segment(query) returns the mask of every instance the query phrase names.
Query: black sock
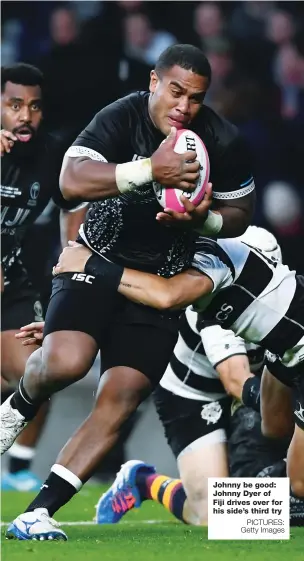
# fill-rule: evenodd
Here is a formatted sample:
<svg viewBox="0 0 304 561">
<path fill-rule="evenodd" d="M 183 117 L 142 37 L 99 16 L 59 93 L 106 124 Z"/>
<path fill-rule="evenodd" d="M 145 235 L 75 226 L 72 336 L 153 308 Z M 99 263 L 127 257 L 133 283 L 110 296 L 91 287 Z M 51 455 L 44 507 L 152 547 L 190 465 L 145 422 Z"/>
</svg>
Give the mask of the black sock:
<svg viewBox="0 0 304 561">
<path fill-rule="evenodd" d="M 1 391 L 1 404 L 3 404 L 5 400 L 6 401 L 14 392 L 14 390 L 12 389 L 7 389 L 9 390 Z"/>
<path fill-rule="evenodd" d="M 18 389 L 13 395 L 11 400 L 11 404 L 12 408 L 17 409 L 21 415 L 25 418 L 26 421 L 29 421 L 33 419 L 38 411 L 41 405 L 47 399 L 39 400 L 34 400 L 29 397 L 24 387 L 23 382 L 23 378 L 21 378 Z"/>
<path fill-rule="evenodd" d="M 53 472 L 52 471 L 43 485 L 38 495 L 37 496 L 28 507 L 25 512 L 29 512 L 34 510 L 37 508 L 46 508 L 48 511 L 50 516 L 52 517 L 56 511 L 64 505 L 77 493 L 77 489 L 67 481 Z"/>
<path fill-rule="evenodd" d="M 21 471 L 27 470 L 30 468 L 31 460 L 27 459 L 18 458 L 11 456 L 9 458 L 8 469 L 9 473 L 14 474 Z"/>
</svg>

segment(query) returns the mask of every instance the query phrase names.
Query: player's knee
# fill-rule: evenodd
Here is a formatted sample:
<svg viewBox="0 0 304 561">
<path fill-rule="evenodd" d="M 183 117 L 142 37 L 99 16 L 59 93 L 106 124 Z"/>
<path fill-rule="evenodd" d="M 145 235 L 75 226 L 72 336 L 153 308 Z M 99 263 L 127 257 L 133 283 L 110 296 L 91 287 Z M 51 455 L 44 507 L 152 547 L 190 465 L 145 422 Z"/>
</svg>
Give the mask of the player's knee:
<svg viewBox="0 0 304 561">
<path fill-rule="evenodd" d="M 83 363 L 83 357 L 77 348 L 72 355 L 66 353 L 60 346 L 57 348 L 43 350 L 41 362 L 41 378 L 43 383 L 50 382 L 54 382 L 54 383 L 65 380 L 68 382 L 75 382 L 81 379 L 87 372 L 86 367 Z"/>
<path fill-rule="evenodd" d="M 298 478 L 296 477 L 291 477 L 290 480 L 291 488 L 295 496 L 300 498 L 304 498 L 304 475 L 303 473 L 303 477 Z"/>
<path fill-rule="evenodd" d="M 32 376 L 37 376 L 37 380 L 41 374 L 42 364 L 42 349 L 38 348 L 35 352 L 30 355 L 27 361 L 26 365 L 25 372 L 31 375 Z"/>
</svg>

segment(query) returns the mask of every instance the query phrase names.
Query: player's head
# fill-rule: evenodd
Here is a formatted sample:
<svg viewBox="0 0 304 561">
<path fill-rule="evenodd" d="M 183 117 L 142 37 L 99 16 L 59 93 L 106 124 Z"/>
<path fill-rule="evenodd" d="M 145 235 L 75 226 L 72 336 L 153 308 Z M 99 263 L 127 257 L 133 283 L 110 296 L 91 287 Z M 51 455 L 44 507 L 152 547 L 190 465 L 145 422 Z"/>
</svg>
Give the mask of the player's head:
<svg viewBox="0 0 304 561">
<path fill-rule="evenodd" d="M 195 117 L 201 108 L 207 90 L 211 80 L 211 68 L 209 62 L 200 49 L 192 45 L 182 44 L 176 44 L 166 49 L 160 56 L 150 77 L 150 84 L 149 88 L 151 93 L 149 107 L 151 118 L 158 129 L 166 136 L 173 125 L 178 129 L 186 128 Z"/>
<path fill-rule="evenodd" d="M 39 69 L 33 66 L 22 63 L 18 63 L 11 66 L 2 67 L 1 78 L 2 105 L 1 112 L 1 122 L 2 128 L 14 133 L 18 140 L 15 145 L 22 144 L 24 148 L 28 145 L 33 143 L 35 139 L 42 120 L 42 92 L 43 76 Z"/>
<path fill-rule="evenodd" d="M 271 260 L 271 257 L 282 264 L 282 256 L 281 249 L 274 235 L 267 230 L 263 228 L 255 226 L 249 226 L 245 232 L 240 238 L 243 241 L 261 250 L 267 254 Z"/>
</svg>

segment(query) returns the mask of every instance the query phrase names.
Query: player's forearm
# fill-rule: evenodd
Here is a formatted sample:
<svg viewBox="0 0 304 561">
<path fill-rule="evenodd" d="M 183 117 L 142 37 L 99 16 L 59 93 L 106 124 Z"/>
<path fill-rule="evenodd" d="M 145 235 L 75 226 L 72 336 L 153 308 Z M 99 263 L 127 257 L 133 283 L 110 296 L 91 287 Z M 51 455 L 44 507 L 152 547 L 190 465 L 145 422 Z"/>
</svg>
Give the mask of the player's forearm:
<svg viewBox="0 0 304 561">
<path fill-rule="evenodd" d="M 199 298 L 211 292 L 213 288 L 213 283 L 209 278 L 194 271 L 190 270 L 168 279 L 155 275 L 140 272 L 128 269 L 124 269 L 118 290 L 122 294 L 133 301 L 159 309 L 182 309 L 189 305 Z"/>
<path fill-rule="evenodd" d="M 236 355 L 226 359 L 217 365 L 216 369 L 224 386 L 227 393 L 232 396 L 242 401 L 245 406 L 249 407 L 258 412 L 260 412 L 260 379 L 251 373 L 247 355 Z"/>
<path fill-rule="evenodd" d="M 246 381 L 254 375 L 251 373 L 247 355 L 236 355 L 228 358 L 219 363 L 216 367 L 218 373 L 227 393 L 232 396 L 236 398 L 241 400 L 242 398 L 243 387 Z"/>
<path fill-rule="evenodd" d="M 80 199 L 88 201 L 95 201 L 118 196 L 127 193 L 144 185 L 152 181 L 152 164 L 149 158 L 121 164 L 112 164 L 80 157 L 74 158 L 66 155 L 63 162 L 60 179 L 60 185 L 64 198 L 68 200 L 73 199 Z"/>
<path fill-rule="evenodd" d="M 117 291 L 134 302 L 146 305 L 158 309 L 166 309 L 171 307 L 171 301 L 169 281 L 156 275 L 141 272 L 125 268 Z"/>
<path fill-rule="evenodd" d="M 71 158 L 65 157 L 62 168 L 60 178 L 60 186 L 63 197 L 67 200 L 80 199 L 90 201 L 100 200 L 106 198 L 116 197 L 120 194 L 116 184 L 115 175 L 116 165 L 82 158 Z"/>
</svg>

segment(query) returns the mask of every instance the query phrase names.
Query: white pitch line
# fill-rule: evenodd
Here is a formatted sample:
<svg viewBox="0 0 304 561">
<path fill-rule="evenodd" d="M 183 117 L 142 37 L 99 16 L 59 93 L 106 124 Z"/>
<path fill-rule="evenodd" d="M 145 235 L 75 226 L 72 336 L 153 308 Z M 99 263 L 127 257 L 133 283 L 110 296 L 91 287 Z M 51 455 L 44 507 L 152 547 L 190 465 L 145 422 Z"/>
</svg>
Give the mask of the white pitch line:
<svg viewBox="0 0 304 561">
<path fill-rule="evenodd" d="M 119 525 L 127 525 L 125 524 L 131 525 L 135 525 L 139 523 L 142 524 L 160 524 L 168 522 L 168 520 L 141 520 L 137 521 L 136 520 L 132 521 L 124 521 Z M 97 526 L 96 522 L 92 521 L 69 521 L 65 522 L 60 522 L 60 526 Z M 1 522 L 0 523 L 1 528 L 2 527 L 6 527 L 11 523 Z M 100 525 L 98 526 L 102 526 L 104 525 Z"/>
</svg>

